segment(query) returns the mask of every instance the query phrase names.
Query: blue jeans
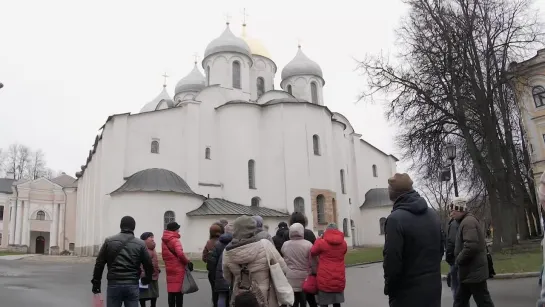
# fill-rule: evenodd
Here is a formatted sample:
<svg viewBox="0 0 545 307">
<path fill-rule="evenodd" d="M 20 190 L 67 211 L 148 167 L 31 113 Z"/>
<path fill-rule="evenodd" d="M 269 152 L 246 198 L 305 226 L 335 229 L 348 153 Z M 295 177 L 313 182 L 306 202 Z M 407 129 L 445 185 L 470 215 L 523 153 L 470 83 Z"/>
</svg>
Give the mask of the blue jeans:
<svg viewBox="0 0 545 307">
<path fill-rule="evenodd" d="M 217 306 L 220 307 L 228 307 L 229 305 L 229 293 L 227 292 L 219 292 L 218 295 L 218 299 Z"/>
<path fill-rule="evenodd" d="M 459 284 L 458 268 L 456 265 L 452 265 L 450 269 L 451 281 L 451 290 L 454 298 L 456 295 L 457 290 L 458 292 Z"/>
<path fill-rule="evenodd" d="M 139 307 L 139 296 L 140 292 L 138 284 L 134 285 L 116 284 L 114 285 L 108 285 L 107 290 L 107 303 L 106 307 L 120 307 L 124 304 L 124 307 Z"/>
</svg>

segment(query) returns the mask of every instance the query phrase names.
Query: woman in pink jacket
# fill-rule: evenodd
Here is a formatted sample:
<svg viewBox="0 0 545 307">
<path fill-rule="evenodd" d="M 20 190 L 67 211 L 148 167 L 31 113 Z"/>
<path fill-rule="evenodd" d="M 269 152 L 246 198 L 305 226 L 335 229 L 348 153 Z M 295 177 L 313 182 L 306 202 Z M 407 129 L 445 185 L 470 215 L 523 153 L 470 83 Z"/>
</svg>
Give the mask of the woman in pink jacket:
<svg viewBox="0 0 545 307">
<path fill-rule="evenodd" d="M 151 304 L 150 307 L 156 307 L 157 298 L 159 297 L 158 279 L 160 271 L 158 262 L 158 258 L 156 250 L 155 251 L 156 244 L 154 240 L 154 234 L 150 232 L 144 232 L 140 237 L 145 243 L 153 265 L 153 271 L 152 280 L 148 287 L 145 291 L 141 291 L 139 300 L 141 307 L 146 307 L 146 301 L 149 300 Z M 142 266 L 142 273 L 141 277 L 144 277 L 144 271 Z"/>
<path fill-rule="evenodd" d="M 179 228 L 180 230 L 180 226 L 177 222 L 172 222 L 167 225 L 167 229 L 164 231 L 162 239 L 162 256 L 165 264 L 167 284 L 168 300 L 168 307 L 183 307 L 183 301 L 182 286 L 185 273 L 185 268 L 190 262 L 184 253 L 180 239 Z"/>
</svg>

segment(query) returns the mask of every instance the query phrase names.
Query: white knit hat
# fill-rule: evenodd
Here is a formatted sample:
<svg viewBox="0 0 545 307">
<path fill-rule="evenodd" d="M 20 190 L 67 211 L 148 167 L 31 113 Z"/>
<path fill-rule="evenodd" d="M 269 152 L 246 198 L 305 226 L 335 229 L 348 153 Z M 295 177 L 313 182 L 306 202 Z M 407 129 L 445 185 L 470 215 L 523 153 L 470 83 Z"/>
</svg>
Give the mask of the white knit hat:
<svg viewBox="0 0 545 307">
<path fill-rule="evenodd" d="M 467 210 L 467 201 L 465 198 L 459 197 L 455 197 L 452 202 L 449 206 L 449 210 L 452 211 L 466 212 Z"/>
<path fill-rule="evenodd" d="M 545 202 L 545 172 L 541 175 L 538 188 L 538 193 L 539 201 L 541 202 Z"/>
</svg>

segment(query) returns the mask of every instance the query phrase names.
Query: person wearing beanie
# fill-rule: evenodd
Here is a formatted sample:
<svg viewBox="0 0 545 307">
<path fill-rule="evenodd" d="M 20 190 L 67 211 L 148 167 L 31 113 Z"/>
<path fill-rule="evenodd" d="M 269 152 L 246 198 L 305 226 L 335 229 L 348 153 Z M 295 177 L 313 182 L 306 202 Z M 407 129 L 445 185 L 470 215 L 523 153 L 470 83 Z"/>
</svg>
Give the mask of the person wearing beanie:
<svg viewBox="0 0 545 307">
<path fill-rule="evenodd" d="M 155 249 L 156 245 L 154 238 L 154 234 L 151 232 L 144 232 L 140 237 L 145 243 L 153 265 L 154 270 L 151 281 L 147 289 L 140 291 L 139 299 L 140 303 L 140 307 L 146 307 L 146 301 L 150 301 L 151 307 L 156 307 L 157 299 L 159 296 L 159 290 L 158 281 L 160 270 L 159 266 L 157 253 Z M 144 276 L 144 270 L 142 267 L 142 279 Z"/>
<path fill-rule="evenodd" d="M 264 229 L 263 228 L 263 218 L 260 216 L 257 215 L 252 217 L 256 222 L 256 236 L 258 240 L 265 239 L 266 239 L 272 242 L 272 236 Z"/>
<path fill-rule="evenodd" d="M 137 306 L 139 302 L 139 284 L 141 279 L 142 284 L 149 284 L 152 280 L 154 269 L 151 257 L 144 242 L 134 236 L 134 232 L 136 225 L 135 219 L 129 216 L 125 216 L 121 219 L 120 226 L 121 231 L 116 235 L 106 238 L 99 251 L 94 269 L 92 281 L 92 292 L 96 294 L 101 293 L 101 284 L 104 267 L 108 267 L 107 279 L 108 283 L 107 290 L 107 307 L 116 306 L 120 306 L 124 302 L 130 306 Z M 141 266 L 144 271 L 144 276 L 141 278 Z"/>
<path fill-rule="evenodd" d="M 167 226 L 163 233 L 162 240 L 162 257 L 165 265 L 168 299 L 168 307 L 179 307 L 183 306 L 183 301 L 182 286 L 184 279 L 186 266 L 191 267 L 191 263 L 184 253 L 181 241 L 180 240 L 180 225 L 175 222 L 170 222 Z"/>
<path fill-rule="evenodd" d="M 383 250 L 384 259 L 383 264 L 385 285 L 384 286 L 384 294 L 389 296 L 390 307 L 407 306 L 441 307 L 442 282 L 441 277 L 441 262 L 444 251 L 444 237 L 439 217 L 434 210 L 428 208 L 427 201 L 413 189 L 413 182 L 409 175 L 397 173 L 388 180 L 389 199 L 393 202 L 393 208 L 384 225 L 385 244 Z"/>
<path fill-rule="evenodd" d="M 272 239 L 275 246 L 275 247 L 279 253 L 283 256 L 282 252 L 281 251 L 283 245 L 286 240 L 285 239 L 286 236 L 289 236 L 289 230 L 288 226 L 286 222 L 279 222 L 278 227 L 275 235 Z"/>
<path fill-rule="evenodd" d="M 223 276 L 223 263 L 222 259 L 224 249 L 231 241 L 233 237 L 233 225 L 229 224 L 225 226 L 225 232 L 220 236 L 211 252 L 208 253 L 207 266 L 208 271 L 213 273 L 214 282 L 212 291 L 216 294 L 216 303 L 218 307 L 225 307 L 229 306 L 230 290 L 230 285 Z"/>
<path fill-rule="evenodd" d="M 446 240 L 445 261 L 450 265 L 450 270 L 447 276 L 447 284 L 451 289 L 454 298 L 455 296 L 459 285 L 458 274 L 458 269 L 455 263 L 455 258 L 454 254 L 456 239 L 458 233 L 459 225 L 458 221 L 454 217 L 453 211 L 450 211 L 450 220 L 448 224 L 447 231 Z M 458 202 L 458 200 L 454 200 Z"/>
<path fill-rule="evenodd" d="M 488 290 L 487 280 L 490 276 L 487 254 L 487 249 L 484 230 L 479 222 L 468 209 L 466 200 L 462 198 L 457 198 L 448 206 L 452 217 L 459 223 L 454 252 L 455 264 L 458 270 L 459 285 L 454 297 L 454 307 L 468 306 L 472 295 L 478 307 L 493 307 L 494 305 Z"/>
<path fill-rule="evenodd" d="M 249 216 L 240 216 L 234 222 L 234 229 L 233 238 L 229 244 L 225 247 L 222 260 L 223 275 L 228 285 L 233 285 L 231 299 L 232 303 L 239 293 L 244 291 L 241 284 L 241 280 L 246 281 L 250 276 L 250 271 L 252 283 L 255 285 L 252 290 L 261 305 L 268 307 L 277 307 L 280 305 L 277 300 L 275 295 L 270 295 L 269 291 L 275 291 L 271 283 L 271 278 L 268 259 L 279 265 L 283 272 L 286 273 L 288 269 L 284 260 L 270 241 L 265 239 L 259 240 L 256 235 L 257 224 L 255 219 Z M 248 270 L 242 270 L 243 267 Z"/>
<path fill-rule="evenodd" d="M 259 307 L 260 305 L 255 295 L 254 295 L 250 292 L 244 292 L 239 295 L 236 296 L 234 300 L 234 307 Z"/>
<path fill-rule="evenodd" d="M 215 274 L 215 265 L 212 265 L 212 263 L 208 263 L 208 256 L 215 246 L 217 241 L 224 231 L 222 224 L 215 223 L 210 226 L 209 233 L 209 239 L 206 243 L 202 253 L 202 261 L 206 263 L 206 267 L 208 272 L 208 279 L 211 287 L 212 293 L 212 298 L 213 306 L 216 307 L 218 299 L 217 294 L 214 290 Z"/>
</svg>

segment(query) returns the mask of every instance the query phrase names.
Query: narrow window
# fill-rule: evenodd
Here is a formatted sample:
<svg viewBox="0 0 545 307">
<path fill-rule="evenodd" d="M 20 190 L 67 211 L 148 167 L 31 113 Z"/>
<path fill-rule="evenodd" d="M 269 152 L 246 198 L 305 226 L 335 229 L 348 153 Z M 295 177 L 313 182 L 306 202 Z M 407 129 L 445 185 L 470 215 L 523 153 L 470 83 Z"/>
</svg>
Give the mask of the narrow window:
<svg viewBox="0 0 545 307">
<path fill-rule="evenodd" d="M 378 177 L 377 167 L 376 165 L 372 165 L 373 178 L 374 177 Z"/>
<path fill-rule="evenodd" d="M 241 71 L 240 62 L 236 61 L 234 61 L 232 65 L 232 70 L 233 88 L 241 89 Z"/>
<path fill-rule="evenodd" d="M 255 178 L 255 161 L 253 160 L 249 160 L 248 163 L 248 176 L 249 188 L 252 189 L 256 189 Z"/>
<path fill-rule="evenodd" d="M 251 206 L 254 207 L 259 207 L 260 203 L 260 198 L 258 197 L 253 197 L 251 200 Z"/>
<path fill-rule="evenodd" d="M 70 252 L 74 252 L 75 248 L 75 243 L 69 243 L 69 250 Z"/>
<path fill-rule="evenodd" d="M 290 94 L 292 94 L 292 87 L 293 86 L 289 85 L 287 87 L 287 92 Z"/>
<path fill-rule="evenodd" d="M 382 219 L 381 217 L 379 221 L 380 229 L 380 235 L 384 235 L 385 234 L 385 230 L 386 218 L 382 217 Z"/>
<path fill-rule="evenodd" d="M 43 211 L 38 211 L 36 215 L 36 220 L 45 220 L 45 212 Z"/>
<path fill-rule="evenodd" d="M 210 66 L 207 66 L 207 73 L 206 71 L 207 77 L 207 85 L 210 86 Z"/>
<path fill-rule="evenodd" d="M 164 227 L 165 231 L 167 229 L 167 225 L 172 222 L 175 222 L 175 213 L 172 211 L 166 211 L 164 214 Z"/>
<path fill-rule="evenodd" d="M 318 104 L 318 94 L 316 82 L 311 82 L 311 102 L 314 104 Z"/>
<path fill-rule="evenodd" d="M 348 219 L 346 218 L 344 218 L 343 221 L 343 232 L 345 237 L 349 237 L 348 223 Z"/>
<path fill-rule="evenodd" d="M 298 212 L 305 213 L 304 200 L 302 197 L 296 197 L 294 200 L 294 212 Z"/>
<path fill-rule="evenodd" d="M 4 206 L 0 206 L 0 220 L 1 222 L 4 218 Z"/>
<path fill-rule="evenodd" d="M 341 189 L 341 190 L 343 194 L 346 194 L 345 183 L 345 175 L 344 170 L 341 169 L 340 172 Z"/>
<path fill-rule="evenodd" d="M 205 159 L 206 159 L 210 160 L 211 158 L 211 151 L 210 147 L 207 147 L 205 150 Z"/>
<path fill-rule="evenodd" d="M 535 105 L 537 108 L 545 105 L 545 88 L 542 86 L 536 86 L 532 88 L 532 93 Z"/>
<path fill-rule="evenodd" d="M 258 77 L 256 81 L 257 91 L 257 96 L 258 98 L 262 96 L 263 95 L 265 91 L 265 87 L 264 80 L 262 77 Z"/>
<path fill-rule="evenodd" d="M 332 198 L 332 205 L 333 217 L 333 221 L 332 221 L 333 223 L 338 224 L 337 219 L 338 221 L 337 216 L 337 209 L 336 202 L 335 198 Z"/>
<path fill-rule="evenodd" d="M 319 195 L 318 195 L 316 200 L 317 202 L 317 218 L 318 224 L 324 224 L 326 223 L 325 208 L 325 197 L 321 194 Z"/>
<path fill-rule="evenodd" d="M 153 140 L 151 143 L 151 153 L 158 154 L 159 152 L 159 141 L 157 140 Z"/>
<path fill-rule="evenodd" d="M 314 136 L 313 134 L 313 147 L 314 155 L 320 156 L 320 141 L 319 136 L 315 134 Z"/>
</svg>

